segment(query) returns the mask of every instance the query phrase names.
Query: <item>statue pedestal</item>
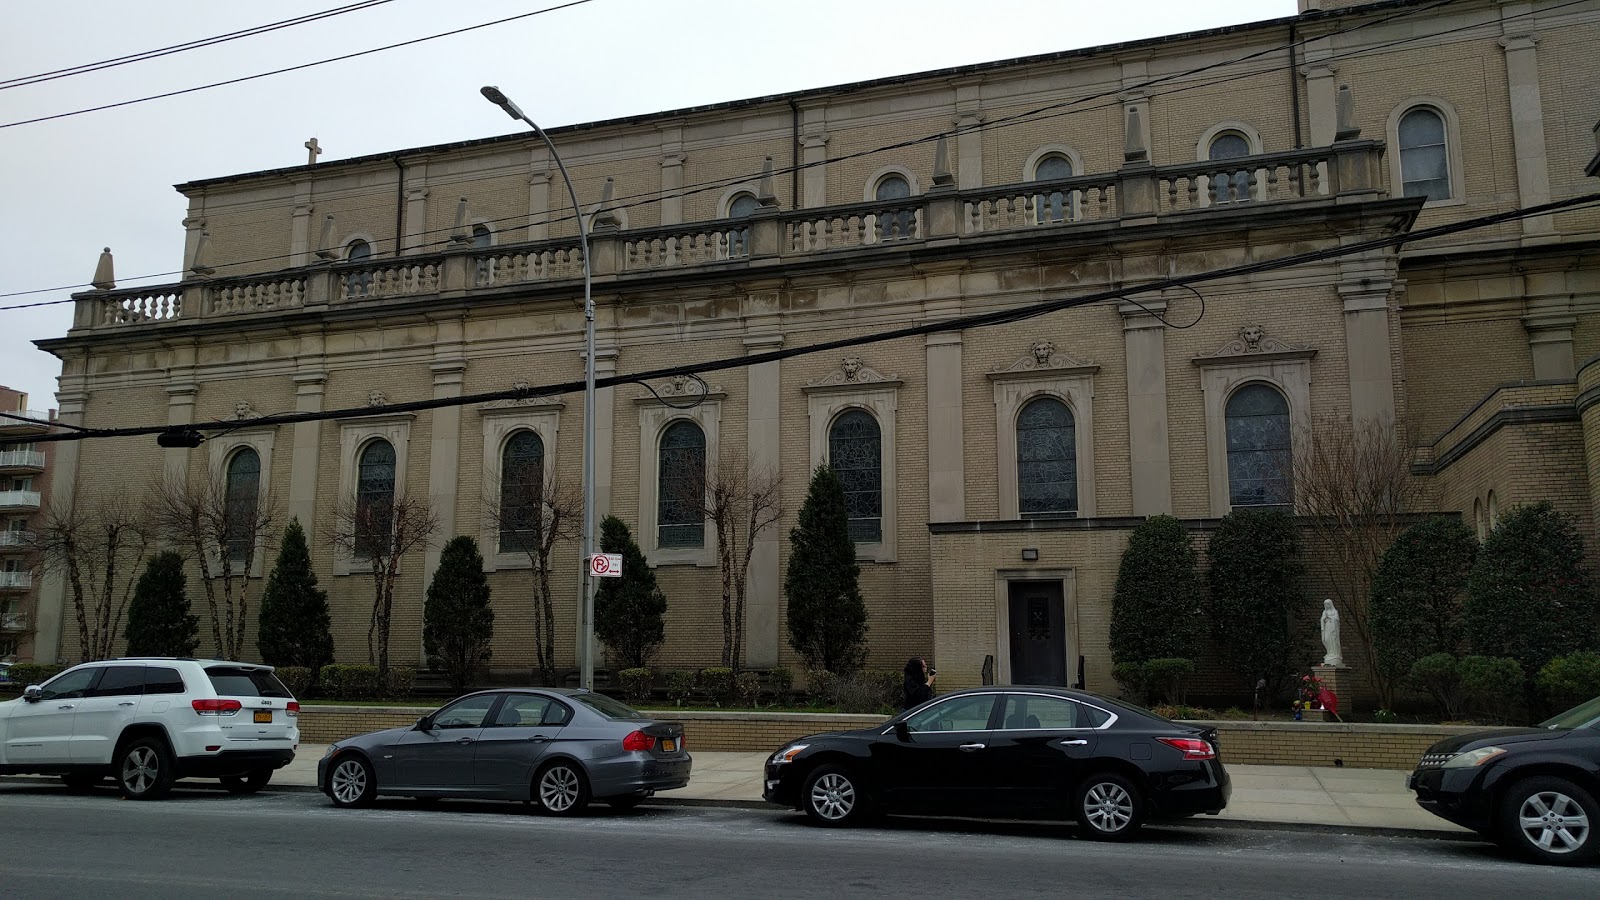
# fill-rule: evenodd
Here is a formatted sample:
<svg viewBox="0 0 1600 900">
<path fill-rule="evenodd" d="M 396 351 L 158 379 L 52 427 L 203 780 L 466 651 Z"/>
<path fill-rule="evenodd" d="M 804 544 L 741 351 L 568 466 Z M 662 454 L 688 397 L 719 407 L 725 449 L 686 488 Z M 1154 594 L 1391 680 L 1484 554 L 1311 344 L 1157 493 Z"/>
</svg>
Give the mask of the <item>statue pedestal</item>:
<svg viewBox="0 0 1600 900">
<path fill-rule="evenodd" d="M 1352 669 L 1347 666 L 1337 666 L 1315 665 L 1312 669 L 1313 675 L 1320 680 L 1324 688 L 1333 693 L 1338 698 L 1339 716 L 1348 718 L 1354 711 L 1354 704 L 1356 685 Z"/>
</svg>

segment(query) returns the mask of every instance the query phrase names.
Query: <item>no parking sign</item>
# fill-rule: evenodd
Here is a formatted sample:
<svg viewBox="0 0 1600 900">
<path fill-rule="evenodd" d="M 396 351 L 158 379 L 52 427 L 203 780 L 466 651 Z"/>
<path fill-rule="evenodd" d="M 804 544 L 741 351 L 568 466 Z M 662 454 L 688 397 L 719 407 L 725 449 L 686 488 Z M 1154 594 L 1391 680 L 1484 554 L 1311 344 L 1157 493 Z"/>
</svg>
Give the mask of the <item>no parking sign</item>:
<svg viewBox="0 0 1600 900">
<path fill-rule="evenodd" d="M 590 577 L 621 577 L 622 559 L 621 554 L 595 554 L 589 558 L 588 564 Z"/>
</svg>

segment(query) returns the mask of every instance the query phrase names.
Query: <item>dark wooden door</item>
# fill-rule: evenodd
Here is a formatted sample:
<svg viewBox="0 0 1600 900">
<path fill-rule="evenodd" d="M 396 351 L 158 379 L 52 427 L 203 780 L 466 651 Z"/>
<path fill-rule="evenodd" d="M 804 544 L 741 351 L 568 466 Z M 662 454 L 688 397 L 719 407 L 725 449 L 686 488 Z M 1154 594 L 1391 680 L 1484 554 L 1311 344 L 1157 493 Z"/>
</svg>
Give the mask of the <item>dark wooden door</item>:
<svg viewBox="0 0 1600 900">
<path fill-rule="evenodd" d="M 1061 581 L 1017 582 L 1009 583 L 1009 609 L 1011 664 L 1011 682 L 1015 684 L 1067 686 L 1065 606 Z"/>
</svg>

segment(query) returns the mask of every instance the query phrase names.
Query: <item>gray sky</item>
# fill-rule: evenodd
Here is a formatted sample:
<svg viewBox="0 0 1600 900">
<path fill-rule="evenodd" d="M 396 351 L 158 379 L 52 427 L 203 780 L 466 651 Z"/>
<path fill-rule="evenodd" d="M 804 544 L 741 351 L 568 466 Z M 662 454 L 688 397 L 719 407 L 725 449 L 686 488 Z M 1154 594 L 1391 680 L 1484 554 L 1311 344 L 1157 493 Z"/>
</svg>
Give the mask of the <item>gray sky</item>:
<svg viewBox="0 0 1600 900">
<path fill-rule="evenodd" d="M 325 162 L 407 147 L 477 138 L 519 130 L 478 94 L 479 85 L 497 84 L 547 127 L 1293 15 L 1295 0 L 1124 0 L 1114 3 L 1056 0 L 819 0 L 779 4 L 710 0 L 670 3 L 659 0 L 594 0 L 589 4 L 405 48 L 242 84 L 50 122 L 0 129 L 0 294 L 88 282 L 102 246 L 113 248 L 119 287 L 176 281 L 175 275 L 142 281 L 133 276 L 174 271 L 182 265 L 184 202 L 170 186 L 195 179 L 302 164 L 308 137 L 318 137 Z M 554 5 L 560 0 L 482 0 L 448 3 L 398 0 L 381 6 L 148 62 L 0 91 L 0 124 L 238 77 L 432 34 Z M 81 0 L 73 2 L 9 4 L 0 38 L 0 81 L 194 40 L 340 6 L 350 0 L 282 0 L 269 4 L 182 0 Z M 32 340 L 63 335 L 71 323 L 71 303 L 0 312 L 0 383 L 29 392 L 32 408 L 53 407 L 58 361 L 33 347 Z M 66 298 L 72 289 L 0 298 L 0 306 Z"/>
</svg>

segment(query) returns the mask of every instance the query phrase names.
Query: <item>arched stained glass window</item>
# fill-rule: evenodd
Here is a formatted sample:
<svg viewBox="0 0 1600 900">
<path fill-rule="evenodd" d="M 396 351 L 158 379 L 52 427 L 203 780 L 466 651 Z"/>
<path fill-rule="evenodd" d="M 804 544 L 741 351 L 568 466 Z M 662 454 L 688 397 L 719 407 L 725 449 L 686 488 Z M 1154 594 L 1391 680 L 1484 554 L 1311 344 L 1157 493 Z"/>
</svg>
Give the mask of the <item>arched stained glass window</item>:
<svg viewBox="0 0 1600 900">
<path fill-rule="evenodd" d="M 864 410 L 852 409 L 836 417 L 829 431 L 829 462 L 839 476 L 844 488 L 850 536 L 855 543 L 878 543 L 883 540 L 882 525 L 883 510 L 882 443 L 881 430 L 875 418 Z"/>
<path fill-rule="evenodd" d="M 1030 401 L 1019 414 L 1016 425 L 1019 511 L 1023 518 L 1076 515 L 1078 507 L 1075 426 L 1073 415 L 1066 404 L 1055 398 L 1045 397 Z"/>
<path fill-rule="evenodd" d="M 897 174 L 891 174 L 880 179 L 874 189 L 874 198 L 878 201 L 891 203 L 893 207 L 877 215 L 877 231 L 879 241 L 890 241 L 907 239 L 914 236 L 915 226 L 915 211 L 899 201 L 908 200 L 911 196 L 911 188 L 907 178 Z"/>
<path fill-rule="evenodd" d="M 1063 192 L 1058 191 L 1047 194 L 1036 195 L 1036 219 L 1040 224 L 1066 221 L 1070 216 L 1069 197 Z M 1072 177 L 1074 173 L 1071 161 L 1063 155 L 1054 154 L 1041 159 L 1035 167 L 1034 181 L 1054 181 Z"/>
<path fill-rule="evenodd" d="M 524 429 L 513 434 L 502 449 L 500 483 L 499 552 L 524 552 L 537 548 L 542 537 L 542 518 L 544 459 L 544 446 L 539 434 Z"/>
<path fill-rule="evenodd" d="M 242 447 L 233 454 L 227 463 L 225 490 L 225 548 L 230 563 L 235 565 L 246 564 L 253 553 L 256 536 L 255 527 L 260 518 L 258 514 L 261 462 L 258 453 L 250 447 Z"/>
<path fill-rule="evenodd" d="M 1288 405 L 1283 395 L 1272 386 L 1256 383 L 1240 388 L 1228 399 L 1225 412 L 1230 503 L 1234 506 L 1287 507 L 1293 504 L 1292 475 L 1292 449 Z"/>
<path fill-rule="evenodd" d="M 658 546 L 662 548 L 703 548 L 705 539 L 706 443 L 704 432 L 695 422 L 681 420 L 668 425 L 660 440 L 658 479 Z"/>
<path fill-rule="evenodd" d="M 742 225 L 729 230 L 726 235 L 728 256 L 732 257 L 747 256 L 749 252 L 750 229 L 749 225 Z M 749 218 L 759 209 L 759 202 L 754 195 L 746 192 L 736 195 L 728 206 L 728 218 L 739 219 Z"/>
<path fill-rule="evenodd" d="M 379 438 L 367 444 L 361 451 L 358 461 L 354 531 L 356 555 L 360 558 L 369 559 L 385 555 L 388 551 L 391 534 L 396 480 L 396 457 L 393 445 Z"/>
<path fill-rule="evenodd" d="M 1243 169 L 1231 172 L 1223 171 L 1211 175 L 1211 198 L 1213 203 L 1247 202 L 1250 198 L 1250 172 Z M 1244 135 L 1230 131 L 1217 135 L 1208 146 L 1208 159 L 1214 161 L 1233 159 L 1250 156 L 1250 142 Z"/>
<path fill-rule="evenodd" d="M 1428 107 L 1418 107 L 1407 112 L 1400 120 L 1398 127 L 1401 175 L 1404 197 L 1424 197 L 1431 201 L 1451 198 L 1451 182 L 1444 119 L 1436 110 Z"/>
</svg>

